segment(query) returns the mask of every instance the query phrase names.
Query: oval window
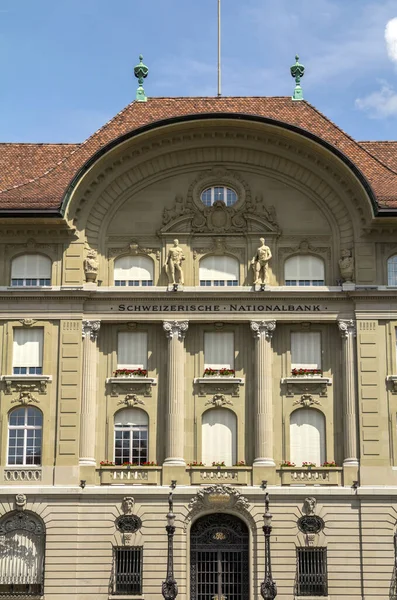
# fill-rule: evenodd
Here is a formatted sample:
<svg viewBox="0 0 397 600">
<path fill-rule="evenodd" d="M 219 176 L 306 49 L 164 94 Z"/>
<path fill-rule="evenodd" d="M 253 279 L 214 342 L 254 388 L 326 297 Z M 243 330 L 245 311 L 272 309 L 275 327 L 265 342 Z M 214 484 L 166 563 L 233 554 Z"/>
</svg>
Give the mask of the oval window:
<svg viewBox="0 0 397 600">
<path fill-rule="evenodd" d="M 228 187 L 224 186 L 214 186 L 205 189 L 201 194 L 201 200 L 205 206 L 211 207 L 216 201 L 221 201 L 228 207 L 229 207 L 236 203 L 238 199 L 236 192 L 232 189 Z"/>
</svg>

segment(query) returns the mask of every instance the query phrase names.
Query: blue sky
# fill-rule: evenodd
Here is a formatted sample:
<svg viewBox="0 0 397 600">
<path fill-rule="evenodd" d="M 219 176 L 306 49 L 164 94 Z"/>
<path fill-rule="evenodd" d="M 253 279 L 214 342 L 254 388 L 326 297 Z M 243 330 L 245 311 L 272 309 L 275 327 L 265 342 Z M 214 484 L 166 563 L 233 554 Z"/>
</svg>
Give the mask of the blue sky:
<svg viewBox="0 0 397 600">
<path fill-rule="evenodd" d="M 140 52 L 151 71 L 144 87 L 148 96 L 203 96 L 216 94 L 217 0 L 0 0 L 0 142 L 72 142 L 84 140 L 134 98 L 137 82 L 132 74 Z M 389 48 L 385 41 L 385 27 L 390 20 L 397 17 L 397 0 L 222 0 L 223 95 L 291 95 L 294 83 L 288 71 L 298 51 L 307 72 L 302 82 L 305 98 L 357 139 L 397 139 L 397 44 L 393 55 L 393 35 L 397 43 L 397 20 L 389 38 Z"/>
</svg>

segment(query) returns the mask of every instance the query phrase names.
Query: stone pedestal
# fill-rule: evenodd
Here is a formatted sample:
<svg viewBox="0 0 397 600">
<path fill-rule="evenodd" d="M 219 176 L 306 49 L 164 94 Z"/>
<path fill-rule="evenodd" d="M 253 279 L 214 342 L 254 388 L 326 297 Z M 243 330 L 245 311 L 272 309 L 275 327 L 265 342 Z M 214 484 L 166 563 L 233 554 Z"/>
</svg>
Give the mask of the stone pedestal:
<svg viewBox="0 0 397 600">
<path fill-rule="evenodd" d="M 357 388 L 356 377 L 355 346 L 356 324 L 354 320 L 339 320 L 338 325 L 342 340 L 343 391 L 343 414 L 344 436 L 344 456 L 343 467 L 353 469 L 355 474 L 359 465 L 358 457 L 357 438 L 357 409 L 356 392 Z M 349 478 L 348 472 L 345 477 Z"/>
<path fill-rule="evenodd" d="M 97 366 L 98 362 L 97 349 L 97 338 L 100 327 L 100 321 L 82 321 L 83 351 L 82 379 L 81 398 L 80 438 L 79 465 L 95 467 L 96 463 L 95 448 L 96 450 L 96 431 L 97 377 Z"/>
<path fill-rule="evenodd" d="M 276 327 L 276 321 L 251 321 L 251 329 L 255 339 L 255 417 L 254 434 L 255 452 L 254 467 L 275 467 L 275 463 L 273 457 L 273 409 L 272 386 L 272 352 L 271 341 L 273 333 Z"/>
<path fill-rule="evenodd" d="M 184 340 L 188 325 L 187 321 L 168 321 L 163 323 L 164 330 L 168 339 L 168 367 L 167 400 L 166 439 L 166 457 L 164 463 L 167 466 L 187 466 L 184 457 L 184 442 L 185 432 L 184 421 L 185 417 L 184 406 L 184 366 L 185 362 L 184 347 Z"/>
</svg>

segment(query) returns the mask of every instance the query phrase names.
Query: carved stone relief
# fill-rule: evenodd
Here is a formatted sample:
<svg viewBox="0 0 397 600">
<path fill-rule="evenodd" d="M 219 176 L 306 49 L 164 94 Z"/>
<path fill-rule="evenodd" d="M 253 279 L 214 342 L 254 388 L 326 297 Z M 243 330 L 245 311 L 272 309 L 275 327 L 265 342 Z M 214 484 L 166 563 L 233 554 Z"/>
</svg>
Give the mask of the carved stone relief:
<svg viewBox="0 0 397 600">
<path fill-rule="evenodd" d="M 229 254 L 233 255 L 237 257 L 241 260 L 244 260 L 245 250 L 243 247 L 232 246 L 227 243 L 226 239 L 220 237 L 216 237 L 212 239 L 212 245 L 205 247 L 199 247 L 193 248 L 193 261 L 207 254 L 216 255 L 220 255 Z"/>
<path fill-rule="evenodd" d="M 207 395 L 223 395 L 227 394 L 233 397 L 240 397 L 240 383 L 232 380 L 222 382 L 221 384 L 208 382 L 207 381 L 198 383 L 198 390 L 199 396 L 203 397 Z"/>
<path fill-rule="evenodd" d="M 19 322 L 25 327 L 30 327 L 34 325 L 37 321 L 37 320 L 30 318 L 26 318 L 24 319 L 20 319 Z"/>
<path fill-rule="evenodd" d="M 27 502 L 27 498 L 25 494 L 21 493 L 15 495 L 15 502 L 16 510 L 20 511 L 25 510 Z"/>
<path fill-rule="evenodd" d="M 130 408 L 139 405 L 143 405 L 146 403 L 138 397 L 137 394 L 127 394 L 124 399 L 120 400 L 117 405 L 125 404 L 124 405 Z"/>
<path fill-rule="evenodd" d="M 156 259 L 160 261 L 160 250 L 155 248 L 141 247 L 137 241 L 132 240 L 128 245 L 122 248 L 109 248 L 108 254 L 110 258 L 114 258 L 126 255 L 136 256 L 141 255 L 155 255 Z"/>
<path fill-rule="evenodd" d="M 213 407 L 222 407 L 228 405 L 229 405 L 233 406 L 233 402 L 227 398 L 224 394 L 215 394 L 212 399 L 208 400 L 205 404 L 207 407 L 207 405 L 211 405 Z"/>
<path fill-rule="evenodd" d="M 23 405 L 31 404 L 32 403 L 39 403 L 39 400 L 35 398 L 30 390 L 22 389 L 26 386 L 21 385 L 20 388 L 22 388 L 19 392 L 19 397 L 11 401 L 11 404 L 17 403 L 17 402 Z"/>
<path fill-rule="evenodd" d="M 188 506 L 189 511 L 184 522 L 185 529 L 188 524 L 195 516 L 201 512 L 211 510 L 215 512 L 226 509 L 230 509 L 244 513 L 248 513 L 249 505 L 248 499 L 241 495 L 236 489 L 229 485 L 211 485 L 198 490 L 197 494 L 192 498 Z"/>
<path fill-rule="evenodd" d="M 83 266 L 86 280 L 85 281 L 95 283 L 97 278 L 99 265 L 97 258 L 97 254 L 96 250 L 89 248 L 86 253 L 86 257 L 83 262 Z"/>
<path fill-rule="evenodd" d="M 346 249 L 341 250 L 341 257 L 338 262 L 339 265 L 340 275 L 343 281 L 347 283 L 350 283 L 354 281 L 354 259 L 352 255 L 352 250 Z"/>
<path fill-rule="evenodd" d="M 29 376 L 26 376 L 26 379 L 30 382 L 22 384 L 15 380 L 12 375 L 4 379 L 4 390 L 5 394 L 10 395 L 14 392 L 20 393 L 19 399 L 15 401 L 21 401 L 20 398 L 24 395 L 27 399 L 29 393 L 36 392 L 40 394 L 46 394 L 47 390 L 47 385 L 48 381 L 47 378 L 40 379 L 40 376 L 35 376 L 34 375 L 35 379 L 29 380 Z"/>
<path fill-rule="evenodd" d="M 310 394 L 305 393 L 298 399 L 297 399 L 293 402 L 293 406 L 295 405 L 299 405 L 299 404 L 303 407 L 309 407 L 315 405 L 321 405 L 321 403 L 317 400 Z"/>
</svg>

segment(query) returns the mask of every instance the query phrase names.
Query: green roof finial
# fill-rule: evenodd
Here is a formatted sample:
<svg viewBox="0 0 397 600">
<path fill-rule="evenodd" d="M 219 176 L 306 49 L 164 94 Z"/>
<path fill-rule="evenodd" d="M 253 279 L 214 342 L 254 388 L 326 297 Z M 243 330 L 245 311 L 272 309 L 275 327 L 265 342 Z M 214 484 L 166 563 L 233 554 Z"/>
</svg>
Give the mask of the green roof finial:
<svg viewBox="0 0 397 600">
<path fill-rule="evenodd" d="M 146 102 L 147 98 L 144 91 L 143 84 L 144 80 L 147 76 L 149 71 L 148 67 L 143 63 L 143 56 L 139 55 L 140 63 L 134 67 L 134 74 L 138 81 L 139 85 L 137 89 L 136 96 L 136 101 L 142 102 Z"/>
<path fill-rule="evenodd" d="M 290 69 L 292 77 L 295 78 L 296 83 L 294 93 L 292 97 L 293 100 L 303 100 L 303 91 L 300 84 L 301 78 L 304 76 L 305 66 L 299 63 L 299 56 L 297 55 L 295 56 L 296 62 Z"/>
</svg>

